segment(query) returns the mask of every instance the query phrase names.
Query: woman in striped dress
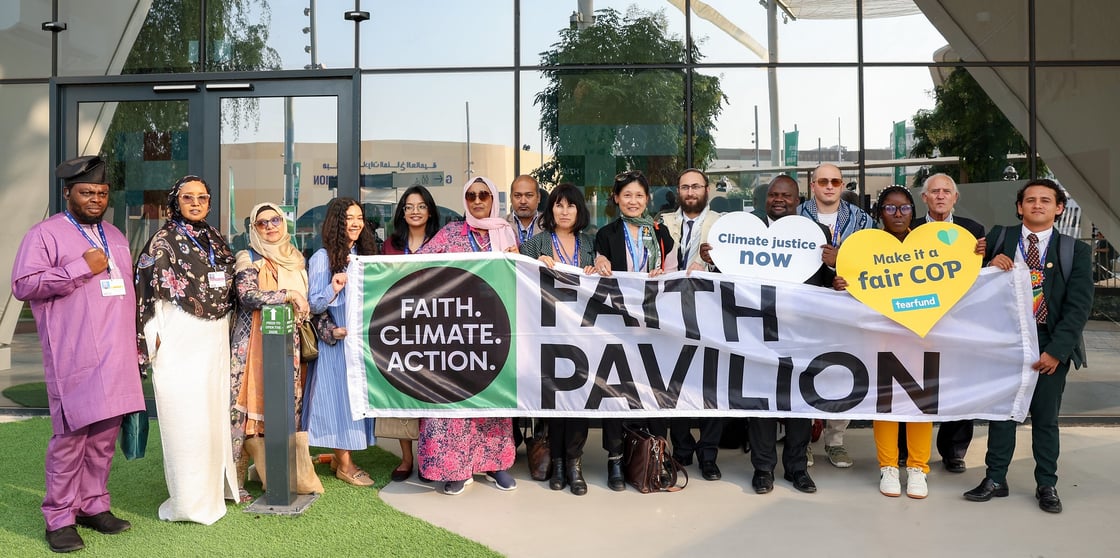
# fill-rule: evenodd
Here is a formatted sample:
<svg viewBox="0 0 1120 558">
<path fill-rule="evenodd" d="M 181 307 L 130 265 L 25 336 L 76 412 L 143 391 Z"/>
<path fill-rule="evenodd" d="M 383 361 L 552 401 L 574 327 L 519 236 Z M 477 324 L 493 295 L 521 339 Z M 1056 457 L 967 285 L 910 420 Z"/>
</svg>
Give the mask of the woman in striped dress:
<svg viewBox="0 0 1120 558">
<path fill-rule="evenodd" d="M 345 326 L 337 326 L 331 332 L 334 343 L 319 341 L 319 354 L 311 377 L 305 412 L 310 445 L 335 448 L 331 467 L 339 479 L 356 486 L 373 486 L 374 482 L 368 473 L 356 466 L 351 459 L 351 451 L 364 449 L 375 444 L 373 419 L 352 420 L 351 403 L 347 385 L 345 344 L 340 342 L 348 334 Z M 309 303 L 312 314 L 328 311 L 334 324 L 346 324 L 346 266 L 350 255 L 377 255 L 375 238 L 368 228 L 362 206 L 352 198 L 336 198 L 328 205 L 322 233 L 323 247 L 314 253 L 309 262 Z"/>
</svg>

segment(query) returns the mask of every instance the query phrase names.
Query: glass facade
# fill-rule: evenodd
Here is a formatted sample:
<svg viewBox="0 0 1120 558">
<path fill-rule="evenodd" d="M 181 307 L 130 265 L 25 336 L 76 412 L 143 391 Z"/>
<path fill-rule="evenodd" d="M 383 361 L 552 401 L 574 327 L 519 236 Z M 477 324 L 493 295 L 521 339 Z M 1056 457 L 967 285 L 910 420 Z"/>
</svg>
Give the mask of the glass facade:
<svg viewBox="0 0 1120 558">
<path fill-rule="evenodd" d="M 431 186 L 448 219 L 463 211 L 460 187 L 469 176 L 486 175 L 504 187 L 518 174 L 534 174 L 546 189 L 563 180 L 584 187 L 599 225 L 612 215 L 606 195 L 615 172 L 641 168 L 665 191 L 684 167 L 707 169 L 721 210 L 752 205 L 752 188 L 783 172 L 797 176 L 806 194 L 806 173 L 821 161 L 839 162 L 846 179 L 867 196 L 894 182 L 914 185 L 931 172 L 949 172 L 964 183 L 962 206 L 993 223 L 1014 221 L 1013 207 L 986 207 L 988 196 L 968 193 L 968 186 L 1054 174 L 1082 204 L 1078 233 L 1087 238 L 1095 225 L 1105 236 L 1120 239 L 1116 205 L 1120 146 L 1112 133 L 1120 118 L 1111 106 L 1120 84 L 1120 47 L 1105 27 L 1120 10 L 1108 0 L 1069 3 L 1032 0 L 794 1 L 766 6 L 767 2 L 662 0 L 485 0 L 467 3 L 432 0 L 392 3 L 345 0 L 152 0 L 14 2 L 0 16 L 0 92 L 4 122 L 26 133 L 0 138 L 0 154 L 39 150 L 34 165 L 7 164 L 6 184 L 45 184 L 46 152 L 114 152 L 120 172 L 186 161 L 182 141 L 208 141 L 202 131 L 158 119 L 150 129 L 130 129 L 122 105 L 85 103 L 79 118 L 79 145 L 49 146 L 48 83 L 133 83 L 137 78 L 174 85 L 197 75 L 229 74 L 234 81 L 261 72 L 315 73 L 354 67 L 360 75 L 360 103 L 353 116 L 329 103 L 298 101 L 292 150 L 286 153 L 281 98 L 219 105 L 215 113 L 223 167 L 221 222 L 231 237 L 239 233 L 251 191 L 281 192 L 288 155 L 302 166 L 303 201 L 292 198 L 295 219 L 339 193 L 336 145 L 360 145 L 357 193 L 383 223 L 401 189 L 417 182 Z M 120 218 L 140 219 L 149 194 L 169 181 L 148 177 L 121 191 Z M 944 123 L 977 121 L 985 145 L 946 131 Z M 341 136 L 335 120 L 353 119 L 353 137 Z M 56 20 L 67 28 L 53 33 L 41 25 Z M 30 223 L 21 223 L 3 236 L 13 238 Z M 174 99 L 147 105 L 182 106 Z M 368 21 L 346 13 L 368 11 Z"/>
</svg>

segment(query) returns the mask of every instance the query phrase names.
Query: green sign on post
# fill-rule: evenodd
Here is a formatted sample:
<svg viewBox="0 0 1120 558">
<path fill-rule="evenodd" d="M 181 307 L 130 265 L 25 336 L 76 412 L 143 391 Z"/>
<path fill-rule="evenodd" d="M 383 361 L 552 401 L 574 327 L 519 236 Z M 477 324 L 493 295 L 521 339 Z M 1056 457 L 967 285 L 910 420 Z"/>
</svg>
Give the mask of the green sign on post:
<svg viewBox="0 0 1120 558">
<path fill-rule="evenodd" d="M 784 166 L 797 166 L 799 157 L 798 142 L 799 131 L 795 130 L 784 134 L 785 149 Z"/>
<path fill-rule="evenodd" d="M 294 324 L 292 308 L 289 304 L 282 305 L 267 305 L 261 308 L 261 321 L 262 333 L 266 335 L 291 335 L 294 331 Z"/>
<path fill-rule="evenodd" d="M 906 135 L 906 120 L 893 123 L 893 131 L 892 135 L 893 143 L 893 158 L 900 159 L 906 158 L 907 154 Z M 895 166 L 893 172 L 893 184 L 898 185 L 905 185 L 906 168 L 903 166 Z"/>
</svg>

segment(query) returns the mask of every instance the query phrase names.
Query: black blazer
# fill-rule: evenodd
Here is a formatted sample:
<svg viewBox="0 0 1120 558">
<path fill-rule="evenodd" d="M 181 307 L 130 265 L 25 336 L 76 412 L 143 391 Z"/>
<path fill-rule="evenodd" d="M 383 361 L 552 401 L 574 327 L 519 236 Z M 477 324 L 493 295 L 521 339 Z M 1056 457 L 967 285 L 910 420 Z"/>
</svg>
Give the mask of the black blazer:
<svg viewBox="0 0 1120 558">
<path fill-rule="evenodd" d="M 624 271 L 628 269 L 628 257 L 624 233 L 622 229 L 624 221 L 620 218 L 598 229 L 595 238 L 595 251 L 609 260 L 613 270 L 619 270 Z M 654 228 L 661 245 L 661 260 L 664 264 L 667 255 L 674 246 L 674 242 L 667 228 L 663 224 L 655 223 Z"/>
<path fill-rule="evenodd" d="M 961 216 L 953 215 L 953 224 L 956 224 L 968 230 L 977 240 L 985 236 L 985 227 L 978 222 Z M 927 222 L 925 217 L 917 217 L 912 220 L 911 225 L 911 229 L 915 228 Z"/>
<path fill-rule="evenodd" d="M 833 283 L 833 279 L 836 275 L 835 270 L 829 267 L 822 262 L 821 266 L 816 273 L 804 281 L 804 284 L 832 288 Z M 751 212 L 758 218 L 769 228 L 769 222 L 768 217 L 762 209 L 758 208 Z M 822 230 L 826 239 L 826 245 L 831 244 L 831 233 L 828 227 L 822 224 L 816 223 Z"/>
<path fill-rule="evenodd" d="M 1090 314 L 1094 289 L 1092 278 L 1091 251 L 1088 245 L 1080 241 L 1074 242 L 1074 255 L 1069 277 L 1064 277 L 1060 269 L 1059 239 L 1062 235 L 1055 229 L 1051 235 L 1046 253 L 1046 265 L 1043 271 L 1043 293 L 1047 306 L 1047 318 L 1046 329 L 1050 337 L 1049 342 L 1039 348 L 1040 352 L 1048 353 L 1060 362 L 1072 361 L 1075 367 L 1079 368 L 1085 360 L 1081 342 L 1082 332 Z M 1005 254 L 1014 261 L 1021 234 L 1021 225 L 1007 226 L 1003 247 L 994 246 L 995 254 Z M 998 240 L 999 227 L 993 227 L 986 238 L 989 246 Z"/>
</svg>

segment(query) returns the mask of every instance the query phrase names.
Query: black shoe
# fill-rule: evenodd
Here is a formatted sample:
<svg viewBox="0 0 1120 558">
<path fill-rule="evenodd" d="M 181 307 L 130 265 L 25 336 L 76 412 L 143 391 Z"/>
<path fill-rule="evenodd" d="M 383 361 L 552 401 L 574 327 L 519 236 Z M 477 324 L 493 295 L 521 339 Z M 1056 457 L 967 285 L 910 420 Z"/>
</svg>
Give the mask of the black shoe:
<svg viewBox="0 0 1120 558">
<path fill-rule="evenodd" d="M 699 466 L 702 476 L 705 480 L 712 481 L 721 480 L 722 474 L 715 461 L 701 461 Z"/>
<path fill-rule="evenodd" d="M 84 542 L 78 533 L 74 524 L 51 531 L 49 530 L 45 532 L 45 537 L 51 551 L 58 553 L 65 553 L 83 549 L 85 547 Z"/>
<path fill-rule="evenodd" d="M 612 456 L 608 455 L 608 487 L 614 491 L 625 491 L 625 483 L 621 467 L 622 455 Z"/>
<path fill-rule="evenodd" d="M 752 487 L 757 494 L 767 494 L 773 490 L 773 473 L 768 471 L 763 471 L 755 470 L 752 480 Z"/>
<path fill-rule="evenodd" d="M 90 516 L 76 516 L 76 524 L 86 527 L 91 528 L 103 534 L 116 534 L 128 530 L 131 526 L 130 522 L 116 517 L 110 511 L 106 511 Z"/>
<path fill-rule="evenodd" d="M 566 480 L 570 488 L 571 493 L 578 496 L 586 495 L 587 491 L 587 484 L 582 474 L 582 469 L 581 458 L 567 459 L 566 470 Z"/>
<path fill-rule="evenodd" d="M 1051 486 L 1039 486 L 1036 490 L 1036 497 L 1039 501 L 1039 506 L 1041 510 L 1051 513 L 1060 513 L 1062 510 L 1062 504 L 1055 487 Z"/>
<path fill-rule="evenodd" d="M 814 493 L 817 491 L 817 487 L 814 482 L 806 471 L 802 470 L 791 473 L 787 472 L 784 475 L 784 479 L 792 483 L 795 489 L 801 492 L 808 493 Z"/>
<path fill-rule="evenodd" d="M 964 460 L 959 458 L 944 458 L 943 463 L 945 468 L 948 472 L 957 473 L 962 473 L 966 471 L 966 466 Z"/>
<path fill-rule="evenodd" d="M 998 483 L 989 478 L 985 477 L 981 483 L 975 488 L 964 493 L 965 499 L 976 502 L 984 502 L 988 501 L 993 497 L 1006 497 L 1010 494 L 1007 483 Z"/>
<path fill-rule="evenodd" d="M 549 489 L 557 491 L 564 489 L 565 479 L 564 458 L 554 458 L 551 462 L 552 473 L 549 479 Z"/>
</svg>

